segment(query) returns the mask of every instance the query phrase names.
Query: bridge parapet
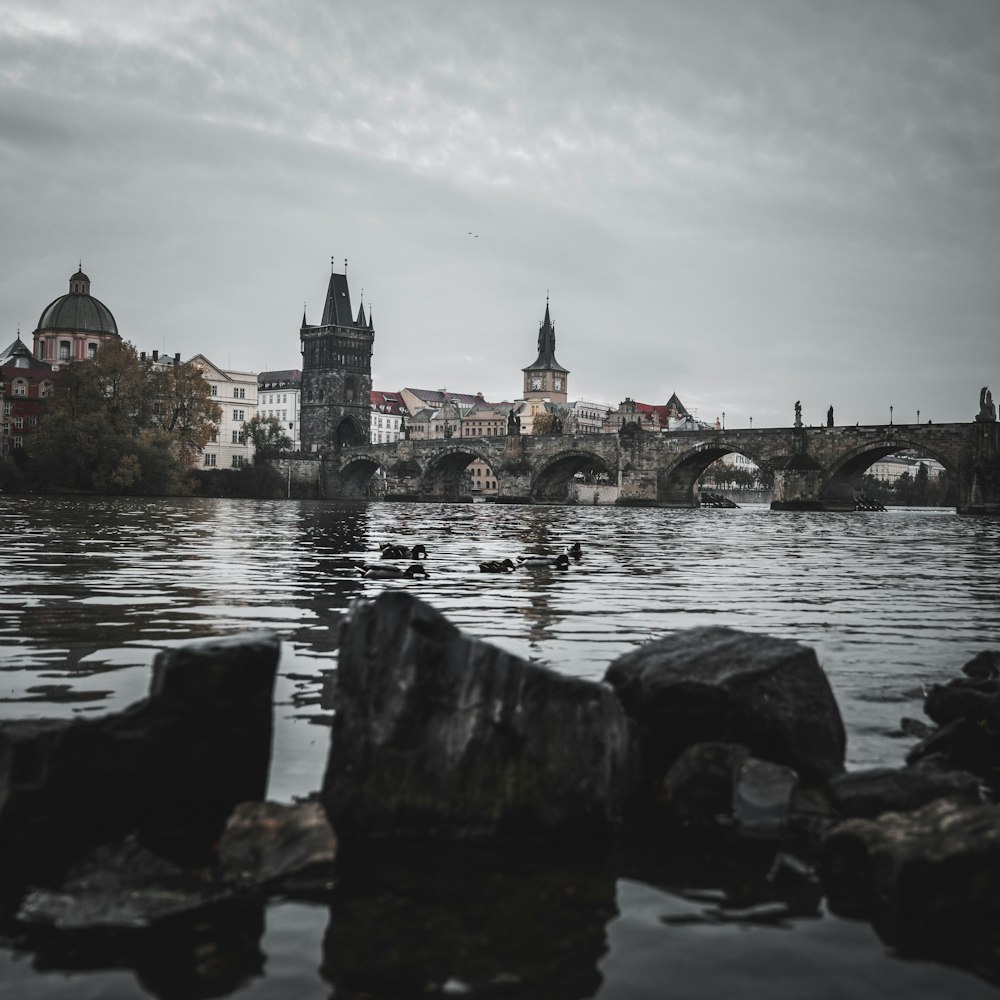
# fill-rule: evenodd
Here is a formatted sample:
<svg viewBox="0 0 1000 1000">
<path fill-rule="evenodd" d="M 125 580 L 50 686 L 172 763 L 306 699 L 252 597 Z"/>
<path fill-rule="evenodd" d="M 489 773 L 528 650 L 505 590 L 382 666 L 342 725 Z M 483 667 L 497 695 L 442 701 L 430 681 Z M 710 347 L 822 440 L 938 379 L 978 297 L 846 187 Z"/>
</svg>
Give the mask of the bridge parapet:
<svg viewBox="0 0 1000 1000">
<path fill-rule="evenodd" d="M 629 433 L 519 436 L 433 441 L 401 441 L 396 444 L 345 448 L 326 460 L 335 467 L 335 474 L 326 478 L 346 489 L 357 488 L 360 478 L 381 469 L 389 496 L 451 500 L 470 499 L 470 483 L 463 470 L 476 457 L 488 463 L 496 474 L 500 499 L 510 502 L 569 502 L 567 484 L 580 471 L 600 472 L 600 480 L 616 487 L 618 503 L 698 506 L 697 482 L 707 466 L 726 453 L 738 452 L 776 475 L 774 507 L 807 507 L 832 510 L 853 510 L 854 495 L 861 477 L 876 459 L 897 451 L 914 450 L 936 457 L 959 483 L 960 513 L 1000 513 L 1000 424 L 980 421 L 962 424 L 878 425 L 846 427 L 804 427 L 670 432 L 662 433 L 634 430 Z"/>
</svg>

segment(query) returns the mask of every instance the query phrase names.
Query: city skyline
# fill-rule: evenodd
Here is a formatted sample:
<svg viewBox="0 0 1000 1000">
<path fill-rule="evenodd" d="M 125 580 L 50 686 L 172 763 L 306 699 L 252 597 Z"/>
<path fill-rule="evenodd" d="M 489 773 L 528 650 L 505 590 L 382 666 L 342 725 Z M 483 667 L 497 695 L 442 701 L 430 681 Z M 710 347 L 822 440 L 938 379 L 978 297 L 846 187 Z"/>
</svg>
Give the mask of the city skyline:
<svg viewBox="0 0 1000 1000">
<path fill-rule="evenodd" d="M 788 425 L 800 399 L 805 423 L 819 425 L 831 404 L 840 424 L 900 422 L 972 420 L 981 385 L 1000 381 L 993 368 L 1000 288 L 995 276 L 1000 239 L 1000 8 L 986 0 L 962 0 L 945 8 L 902 0 L 833 6 L 817 2 L 560 4 L 371 3 L 362 9 L 303 0 L 286 6 L 279 21 L 267 3 L 182 3 L 150 11 L 110 0 L 87 6 L 7 0 L 0 35 L 0 195 L 7 238 L 0 249 L 0 340 L 28 339 L 44 306 L 63 291 L 79 260 L 136 349 L 205 354 L 223 366 L 251 371 L 301 368 L 298 336 L 304 300 L 309 322 L 318 322 L 332 259 L 346 264 L 353 299 L 374 312 L 374 387 L 428 386 L 504 400 L 517 393 L 549 298 L 561 362 L 572 372 L 572 396 L 615 405 L 626 397 L 661 405 L 675 391 L 703 421 L 726 415 L 726 426 Z"/>
</svg>

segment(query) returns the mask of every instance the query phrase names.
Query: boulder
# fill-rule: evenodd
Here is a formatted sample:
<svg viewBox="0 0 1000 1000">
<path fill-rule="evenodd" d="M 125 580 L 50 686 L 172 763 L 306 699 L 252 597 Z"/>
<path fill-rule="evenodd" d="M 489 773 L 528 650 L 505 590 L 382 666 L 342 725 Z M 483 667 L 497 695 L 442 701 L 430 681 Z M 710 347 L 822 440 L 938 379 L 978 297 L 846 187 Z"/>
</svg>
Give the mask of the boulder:
<svg viewBox="0 0 1000 1000">
<path fill-rule="evenodd" d="M 666 770 L 685 748 L 699 742 L 743 743 L 754 756 L 790 767 L 806 781 L 824 780 L 843 770 L 845 739 L 843 723 L 830 686 L 811 649 L 791 641 L 719 627 L 705 627 L 683 631 L 644 645 L 611 663 L 604 678 L 618 694 L 627 714 L 638 724 L 646 779 L 657 784 Z"/>
<path fill-rule="evenodd" d="M 671 816 L 685 824 L 735 828 L 737 832 L 750 835 L 774 836 L 786 830 L 790 817 L 793 794 L 798 784 L 798 776 L 789 768 L 753 757 L 743 745 L 713 743 L 694 745 L 686 749 L 668 770 L 664 783 Z"/>
<path fill-rule="evenodd" d="M 925 698 L 924 711 L 937 725 L 943 725 L 961 718 L 983 723 L 995 729 L 1000 727 L 1000 680 L 984 678 L 958 678 L 944 685 L 932 685 Z"/>
<path fill-rule="evenodd" d="M 981 800 L 978 778 L 967 771 L 941 770 L 934 767 L 915 766 L 904 768 L 876 768 L 852 772 L 835 777 L 830 783 L 830 791 L 835 807 L 844 818 L 874 817 L 884 812 L 913 810 L 935 799 L 947 797 L 968 805 L 978 804 Z"/>
<path fill-rule="evenodd" d="M 231 898 L 233 892 L 197 870 L 187 870 L 154 855 L 130 837 L 116 843 L 100 845 L 89 857 L 75 865 L 58 887 L 31 890 L 22 901 L 17 917 L 22 923 L 49 926 L 60 930 L 135 929 L 148 927 L 159 921 L 196 911 Z"/>
<path fill-rule="evenodd" d="M 733 792 L 737 773 L 750 754 L 744 745 L 721 743 L 699 743 L 685 749 L 668 770 L 663 783 L 669 811 L 676 820 L 688 824 L 732 824 Z"/>
<path fill-rule="evenodd" d="M 788 829 L 791 818 L 794 797 L 799 781 L 797 773 L 787 766 L 759 759 L 751 756 L 744 761 L 737 773 L 733 796 L 733 816 L 740 831 L 747 835 L 770 837 L 779 835 Z"/>
<path fill-rule="evenodd" d="M 291 805 L 267 801 L 244 803 L 238 806 L 228 821 L 219 844 L 219 868 L 223 881 L 246 887 L 259 887 L 309 875 L 329 873 L 336 857 L 337 841 L 319 802 L 304 802 Z"/>
<path fill-rule="evenodd" d="M 831 909 L 843 917 L 870 917 L 883 938 L 906 954 L 943 955 L 973 949 L 985 936 L 995 944 L 995 930 L 1000 920 L 1000 805 L 965 806 L 949 799 L 938 799 L 912 812 L 886 812 L 875 819 L 849 819 L 838 825 L 823 844 L 819 869 Z"/>
<path fill-rule="evenodd" d="M 466 838 L 493 837 L 529 838 L 606 836 L 622 815 L 634 770 L 629 724 L 613 691 L 603 684 L 562 675 L 464 635 L 434 609 L 403 591 L 384 592 L 376 598 L 352 603 L 342 626 L 332 742 L 320 797 L 339 836 L 408 834 Z"/>
<path fill-rule="evenodd" d="M 993 649 L 981 651 L 962 667 L 962 672 L 971 677 L 990 679 L 1000 677 L 1000 650 Z"/>
<path fill-rule="evenodd" d="M 271 697 L 280 644 L 272 633 L 252 633 L 194 643 L 159 654 L 154 663 L 150 696 L 118 713 L 95 719 L 17 721 L 0 724 L 0 877 L 15 881 L 53 874 L 97 845 L 137 833 L 140 842 L 160 854 L 183 863 L 204 863 L 213 860 L 213 846 L 233 808 L 242 801 L 264 797 L 271 745 Z"/>
<path fill-rule="evenodd" d="M 905 758 L 908 765 L 927 765 L 932 763 L 940 769 L 964 770 L 981 777 L 995 792 L 1000 786 L 1000 740 L 994 731 L 980 722 L 964 718 L 958 718 L 945 724 L 910 749 Z"/>
</svg>

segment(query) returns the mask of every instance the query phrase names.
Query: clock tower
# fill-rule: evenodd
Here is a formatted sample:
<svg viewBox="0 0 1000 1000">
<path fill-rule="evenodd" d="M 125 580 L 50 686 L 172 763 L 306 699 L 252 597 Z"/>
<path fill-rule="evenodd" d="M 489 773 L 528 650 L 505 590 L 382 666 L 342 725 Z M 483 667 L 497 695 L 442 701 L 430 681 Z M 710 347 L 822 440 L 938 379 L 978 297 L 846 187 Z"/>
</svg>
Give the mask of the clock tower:
<svg viewBox="0 0 1000 1000">
<path fill-rule="evenodd" d="M 535 361 L 524 369 L 523 398 L 527 400 L 536 400 L 547 399 L 554 403 L 567 403 L 569 371 L 560 365 L 555 357 L 555 330 L 550 318 L 549 304 L 547 299 L 544 320 L 540 327 L 538 337 L 538 355 Z"/>
</svg>

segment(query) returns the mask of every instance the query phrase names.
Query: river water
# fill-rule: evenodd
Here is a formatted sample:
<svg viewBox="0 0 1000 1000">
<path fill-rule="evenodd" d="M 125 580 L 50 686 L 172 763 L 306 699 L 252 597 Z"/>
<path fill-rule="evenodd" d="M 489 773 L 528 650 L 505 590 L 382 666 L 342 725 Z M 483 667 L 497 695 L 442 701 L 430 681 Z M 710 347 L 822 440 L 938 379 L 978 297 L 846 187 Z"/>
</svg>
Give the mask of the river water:
<svg viewBox="0 0 1000 1000">
<path fill-rule="evenodd" d="M 901 716 L 920 717 L 923 687 L 949 680 L 975 652 L 1000 645 L 1000 523 L 937 509 L 891 509 L 883 513 L 772 512 L 765 506 L 693 510 L 587 507 L 247 501 L 191 498 L 157 500 L 0 497 L 3 573 L 0 589 L 0 719 L 85 716 L 120 708 L 144 696 L 156 651 L 198 637 L 256 628 L 273 629 L 283 638 L 269 797 L 286 801 L 319 788 L 330 735 L 323 681 L 335 670 L 339 620 L 352 599 L 403 586 L 441 610 L 464 631 L 565 672 L 598 680 L 614 657 L 666 632 L 709 623 L 794 639 L 814 648 L 833 685 L 848 732 L 848 767 L 899 764 L 911 742 L 898 728 Z M 983 981 L 959 970 L 893 958 L 867 925 L 821 915 L 769 926 L 712 919 L 675 875 L 624 877 L 621 872 L 562 874 L 595 904 L 584 914 L 565 905 L 565 884 L 508 872 L 505 890 L 483 884 L 452 856 L 420 891 L 464 878 L 468 893 L 398 925 L 372 911 L 373 888 L 344 883 L 333 905 L 282 902 L 248 919 L 255 958 L 231 966 L 231 975 L 180 990 L 140 963 L 108 957 L 88 964 L 22 947 L 0 948 L 0 997 L 122 997 L 210 995 L 380 998 L 412 995 L 436 982 L 444 995 L 575 997 L 715 996 L 726 990 L 752 996 L 975 996 L 993 993 Z M 383 541 L 425 543 L 427 580 L 373 581 L 358 576 L 356 562 L 376 560 Z M 566 571 L 522 569 L 505 576 L 479 573 L 479 561 L 559 549 L 578 540 L 584 555 Z M 378 979 L 403 936 L 416 933 L 423 968 Z M 483 924 L 474 959 L 448 933 L 422 940 L 433 921 Z M 519 918 L 497 925 L 504 907 L 539 893 L 542 904 L 519 907 Z M 578 950 L 561 960 L 569 936 Z"/>
</svg>

